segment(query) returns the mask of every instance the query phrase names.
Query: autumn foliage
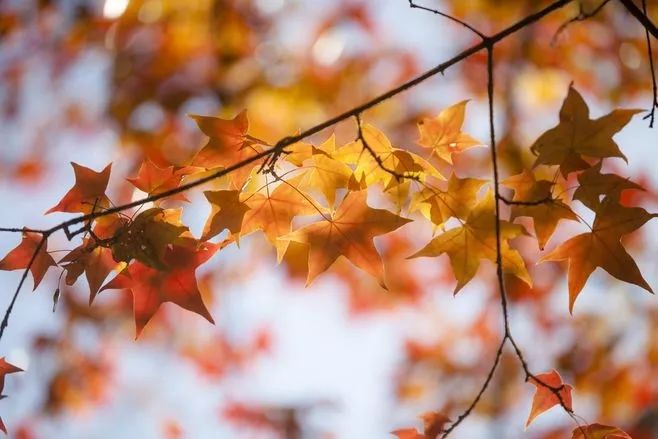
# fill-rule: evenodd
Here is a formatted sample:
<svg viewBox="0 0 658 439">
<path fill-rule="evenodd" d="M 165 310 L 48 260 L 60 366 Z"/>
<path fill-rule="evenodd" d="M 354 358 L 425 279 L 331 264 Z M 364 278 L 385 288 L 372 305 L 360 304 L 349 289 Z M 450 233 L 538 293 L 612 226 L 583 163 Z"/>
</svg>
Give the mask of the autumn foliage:
<svg viewBox="0 0 658 439">
<path fill-rule="evenodd" d="M 463 62 L 467 70 L 479 62 L 483 77 L 461 79 L 479 85 L 490 112 L 476 121 L 471 111 L 477 104 L 466 98 L 407 118 L 405 132 L 392 129 L 373 111 L 385 102 L 376 97 L 361 109 L 357 98 L 337 121 L 295 132 L 268 128 L 264 117 L 239 97 L 219 115 L 190 115 L 204 139 L 195 151 L 160 149 L 163 140 L 175 138 L 174 117 L 157 132 L 134 132 L 129 128 L 127 108 L 148 97 L 148 83 L 132 85 L 127 77 L 117 83 L 110 107 L 125 138 L 140 145 L 139 161 L 128 175 L 116 174 L 120 159 L 97 170 L 72 161 L 74 183 L 46 213 L 72 213 L 50 229 L 17 228 L 23 239 L 0 260 L 0 270 L 24 270 L 14 301 L 29 273 L 35 290 L 49 271 L 59 273 L 52 307 L 62 300 L 69 314 L 100 324 L 103 312 L 115 316 L 130 308 L 138 344 L 151 327 L 168 325 L 161 305 L 169 302 L 214 324 L 209 281 L 199 271 L 230 263 L 231 253 L 254 244 L 286 273 L 309 288 L 321 278 L 337 278 L 349 285 L 354 309 L 394 309 L 401 304 L 422 305 L 424 282 L 461 295 L 466 287 L 495 290 L 470 334 L 488 348 L 480 362 L 490 368 L 463 370 L 447 355 L 450 340 L 408 345 L 407 364 L 410 377 L 419 366 L 447 374 L 474 374 L 483 385 L 460 401 L 443 404 L 419 416 L 424 427 L 398 427 L 391 433 L 401 439 L 448 437 L 482 402 L 492 383 L 497 372 L 534 386 L 534 396 L 528 401 L 527 428 L 544 412 L 559 407 L 575 424 L 548 437 L 595 438 L 629 438 L 622 428 L 600 424 L 580 416 L 574 398 L 581 386 L 592 390 L 586 372 L 561 359 L 547 372 L 539 374 L 515 336 L 511 307 L 553 294 L 568 298 L 564 313 L 578 315 L 577 299 L 598 267 L 616 280 L 653 293 L 634 258 L 639 247 L 627 240 L 658 214 L 644 208 L 652 189 L 626 176 L 624 145 L 616 137 L 634 120 L 650 113 L 640 109 L 618 108 L 596 118 L 579 72 L 559 92 L 562 107 L 552 109 L 553 128 L 533 133 L 534 141 L 525 142 L 508 126 L 504 136 L 496 136 L 497 66 L 528 56 L 542 68 L 559 64 L 559 57 L 543 46 L 523 55 L 513 51 L 498 20 L 512 26 L 510 34 L 550 18 L 556 25 L 566 20 L 549 14 L 571 2 L 559 1 L 530 7 L 538 15 L 526 23 L 513 5 L 500 17 L 493 2 L 481 2 L 472 10 L 455 1 L 447 11 L 467 21 L 475 15 L 486 21 L 473 27 L 494 28 L 486 38 L 475 29 L 475 55 Z M 225 362 L 237 368 L 271 348 L 267 333 L 243 351 L 221 338 L 209 342 L 218 359 L 198 346 L 183 353 L 211 375 L 222 376 Z M 247 21 L 241 21 L 234 2 L 218 2 L 222 19 L 240 28 L 220 37 L 226 60 L 248 55 Z M 238 406 L 226 411 L 233 419 L 289 437 L 298 437 L 297 412 L 275 423 L 269 413 Z M 188 214 L 201 201 L 209 212 L 201 232 L 195 233 Z M 323 85 L 340 79 L 308 73 L 306 86 L 321 94 Z M 142 66 L 154 78 L 177 68 L 175 55 L 170 65 Z M 366 29 L 370 25 L 366 14 L 357 6 L 344 12 Z M 175 39 L 164 41 L 171 53 L 187 57 L 187 50 L 206 50 L 206 46 L 176 48 Z M 22 310 L 12 300 L 0 336 Z M 0 392 L 7 374 L 22 371 L 1 359 Z M 580 3 L 579 22 L 599 16 L 585 11 L 587 2 Z M 89 306 L 67 290 L 85 288 Z M 69 250 L 53 252 L 62 237 L 74 244 Z M 64 346 L 68 341 L 43 339 L 40 346 Z M 176 423 L 167 425 L 168 438 L 181 436 Z M 585 22 L 576 29 L 575 38 L 588 39 Z M 478 123 L 487 128 L 476 135 L 465 128 Z M 59 386 L 72 386 L 62 374 Z M 236 270 L 249 277 L 247 264 Z M 92 370 L 106 370 L 100 359 Z M 655 359 L 646 376 L 655 376 Z M 518 375 L 509 375 L 513 359 Z M 221 282 L 229 282 L 230 274 L 222 273 Z M 537 320 L 548 329 L 554 322 Z M 105 297 L 121 297 L 112 305 Z M 399 397 L 405 399 L 403 377 Z M 122 20 L 129 26 L 130 10 Z M 497 408 L 486 404 L 491 415 Z"/>
</svg>

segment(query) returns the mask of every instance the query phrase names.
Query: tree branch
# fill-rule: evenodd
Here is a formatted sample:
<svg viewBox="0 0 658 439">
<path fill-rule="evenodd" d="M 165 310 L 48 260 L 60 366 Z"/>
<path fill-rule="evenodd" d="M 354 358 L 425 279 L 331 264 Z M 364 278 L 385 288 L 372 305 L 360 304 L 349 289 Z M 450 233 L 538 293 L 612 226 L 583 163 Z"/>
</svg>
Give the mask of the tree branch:
<svg viewBox="0 0 658 439">
<path fill-rule="evenodd" d="M 41 249 L 45 244 L 50 233 L 46 232 L 42 232 L 42 237 L 38 244 L 29 261 L 27 266 L 24 270 L 18 285 L 14 293 L 0 325 L 0 339 L 1 339 L 8 324 L 10 316 L 18 296 L 23 285 L 31 268 L 35 261 L 38 254 Z"/>
<path fill-rule="evenodd" d="M 642 25 L 654 38 L 658 39 L 658 29 L 654 23 L 636 6 L 632 0 L 620 0 L 620 1 L 630 14 L 634 16 Z"/>
<path fill-rule="evenodd" d="M 418 9 L 430 12 L 448 19 L 466 28 L 480 37 L 480 38 L 484 39 L 488 38 L 484 34 L 475 28 L 464 21 L 445 13 L 440 11 L 436 9 L 429 8 L 421 5 L 416 4 L 413 0 L 408 0 L 410 8 L 414 9 Z"/>
<path fill-rule="evenodd" d="M 653 98 L 650 113 L 642 118 L 645 120 L 649 118 L 649 127 L 653 128 L 655 116 L 656 109 L 658 109 L 658 87 L 653 59 L 653 54 L 650 35 L 649 30 L 645 28 L 646 39 L 647 43 L 647 48 L 652 85 Z M 645 16 L 647 15 L 647 11 L 646 0 L 642 0 L 642 5 Z"/>
<path fill-rule="evenodd" d="M 610 0 L 603 0 L 598 6 L 591 11 L 587 12 L 584 9 L 581 3 L 579 6 L 579 12 L 578 14 L 562 24 L 558 29 L 553 37 L 551 44 L 553 45 L 559 36 L 565 31 L 567 27 L 576 22 L 583 21 L 597 15 Z"/>
</svg>

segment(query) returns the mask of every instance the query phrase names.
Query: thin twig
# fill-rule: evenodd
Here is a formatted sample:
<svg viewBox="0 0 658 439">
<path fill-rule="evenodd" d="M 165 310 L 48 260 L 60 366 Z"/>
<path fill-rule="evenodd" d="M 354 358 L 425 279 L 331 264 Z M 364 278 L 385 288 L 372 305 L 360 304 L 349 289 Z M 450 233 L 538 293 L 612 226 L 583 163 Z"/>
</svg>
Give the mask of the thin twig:
<svg viewBox="0 0 658 439">
<path fill-rule="evenodd" d="M 658 39 L 658 29 L 654 23 L 650 20 L 646 14 L 645 14 L 636 6 L 632 0 L 619 0 L 623 5 L 642 25 L 654 38 Z"/>
<path fill-rule="evenodd" d="M 7 309 L 1 324 L 0 325 L 0 339 L 1 339 L 8 324 L 11 313 L 21 289 L 26 279 L 28 274 L 38 255 L 41 249 L 45 244 L 49 236 L 49 232 L 44 232 L 40 241 L 30 259 L 27 266 L 23 272 L 20 280 Z"/>
<path fill-rule="evenodd" d="M 380 168 L 395 178 L 399 182 L 405 179 L 415 180 L 413 181 L 421 182 L 420 178 L 416 175 L 404 173 L 400 173 L 394 170 L 387 167 L 384 163 L 382 159 L 372 148 L 366 140 L 363 134 L 362 128 L 362 124 L 360 114 L 356 114 L 355 117 L 357 124 L 357 141 L 360 141 L 363 147 L 363 149 L 367 151 L 376 162 L 379 167 Z"/>
<path fill-rule="evenodd" d="M 418 9 L 430 12 L 441 16 L 461 25 L 477 35 L 484 40 L 488 37 L 475 28 L 464 21 L 457 18 L 441 11 L 424 6 L 416 4 L 413 0 L 408 0 L 410 8 L 414 9 Z"/>
<path fill-rule="evenodd" d="M 492 380 L 494 373 L 500 362 L 504 346 L 507 340 L 504 336 L 497 350 L 494 361 L 484 382 L 476 396 L 466 410 L 461 414 L 457 418 L 442 434 L 441 438 L 445 438 L 460 424 L 467 418 L 477 405 Z"/>
<path fill-rule="evenodd" d="M 649 30 L 645 28 L 645 32 L 646 36 L 649 64 L 652 82 L 653 98 L 651 109 L 649 114 L 643 117 L 643 120 L 649 119 L 649 127 L 653 128 L 655 117 L 655 113 L 658 108 L 658 87 L 654 65 L 653 58 L 653 54 L 650 35 Z M 647 15 L 647 9 L 646 0 L 642 0 L 642 5 L 644 14 Z"/>
<path fill-rule="evenodd" d="M 501 201 L 507 205 L 531 206 L 535 206 L 543 204 L 547 204 L 553 202 L 553 198 L 549 195 L 541 199 L 532 201 L 510 200 L 501 195 L 498 195 L 497 198 Z"/>
<path fill-rule="evenodd" d="M 11 228 L 0 227 L 0 232 L 9 232 L 18 233 L 29 232 L 42 234 L 46 232 L 45 230 L 27 228 L 25 227 L 19 228 L 9 227 Z"/>
<path fill-rule="evenodd" d="M 597 15 L 610 0 L 603 0 L 598 6 L 591 11 L 588 12 L 584 10 L 582 3 L 579 4 L 579 13 L 575 16 L 563 23 L 558 29 L 555 33 L 553 37 L 551 42 L 551 46 L 553 46 L 561 34 L 573 23 L 583 21 L 588 19 Z"/>
</svg>

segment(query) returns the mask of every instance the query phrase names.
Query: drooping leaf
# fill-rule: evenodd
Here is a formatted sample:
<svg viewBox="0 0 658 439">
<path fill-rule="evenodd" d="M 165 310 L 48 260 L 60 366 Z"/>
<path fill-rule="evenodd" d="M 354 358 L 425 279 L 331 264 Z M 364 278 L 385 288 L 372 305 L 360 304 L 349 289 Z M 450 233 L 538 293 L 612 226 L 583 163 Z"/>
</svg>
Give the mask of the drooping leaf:
<svg viewBox="0 0 658 439">
<path fill-rule="evenodd" d="M 70 162 L 74 169 L 75 179 L 75 184 L 56 205 L 47 211 L 46 214 L 54 212 L 89 213 L 93 210 L 97 212 L 102 210 L 109 205 L 109 200 L 105 194 L 107 187 L 111 171 L 111 164 L 107 165 L 101 172 L 97 172 L 91 169 L 73 162 Z"/>
<path fill-rule="evenodd" d="M 47 240 L 39 249 L 39 244 L 42 239 L 41 233 L 27 232 L 23 232 L 21 243 L 7 254 L 0 262 L 0 270 L 6 270 L 8 271 L 27 268 L 36 251 L 36 255 L 30 269 L 34 282 L 33 289 L 36 289 L 45 275 L 49 267 L 57 265 L 54 260 L 47 251 Z"/>
<path fill-rule="evenodd" d="M 580 426 L 575 428 L 572 433 L 571 439 L 632 439 L 630 435 L 622 430 L 616 427 L 594 423 L 584 426 Z"/>
<path fill-rule="evenodd" d="M 535 164 L 559 165 L 562 175 L 566 177 L 571 172 L 589 168 L 589 164 L 584 160 L 583 156 L 596 158 L 615 157 L 626 159 L 612 137 L 626 125 L 633 116 L 642 110 L 615 110 L 608 114 L 597 119 L 590 119 L 587 105 L 582 97 L 571 85 L 567 96 L 560 111 L 559 124 L 555 127 L 550 129 L 540 136 L 530 148 L 537 156 Z"/>
<path fill-rule="evenodd" d="M 422 249 L 408 258 L 424 256 L 433 257 L 448 254 L 457 282 L 454 292 L 455 294 L 475 276 L 482 259 L 496 262 L 496 235 L 493 192 L 489 191 L 471 212 L 461 226 L 450 229 L 435 238 Z M 528 284 L 533 284 L 520 254 L 509 246 L 508 240 L 526 233 L 522 226 L 501 220 L 500 225 L 503 272 L 514 275 Z"/>
<path fill-rule="evenodd" d="M 446 424 L 450 422 L 450 420 L 447 416 L 440 412 L 432 411 L 421 414 L 420 417 L 423 421 L 424 427 L 424 434 L 426 438 L 431 439 L 439 438 L 439 434 L 443 432 Z"/>
<path fill-rule="evenodd" d="M 239 236 L 242 229 L 243 218 L 245 214 L 250 208 L 246 203 L 240 201 L 240 191 L 234 190 L 222 190 L 218 191 L 205 191 L 204 194 L 212 207 L 211 213 L 204 227 L 202 240 L 207 240 L 217 235 L 227 228 L 233 235 Z"/>
<path fill-rule="evenodd" d="M 197 284 L 195 274 L 195 269 L 212 257 L 220 246 L 209 242 L 197 244 L 195 240 L 185 239 L 166 247 L 163 257 L 163 264 L 167 267 L 166 271 L 155 269 L 137 260 L 132 263 L 100 290 L 113 289 L 128 289 L 132 292 L 136 330 L 136 338 L 140 335 L 144 327 L 157 311 L 162 303 L 171 302 L 183 308 L 196 313 L 200 315 L 213 324 L 213 319 L 202 300 Z"/>
<path fill-rule="evenodd" d="M 89 303 L 91 304 L 106 278 L 117 266 L 117 262 L 113 259 L 111 250 L 100 246 L 90 239 L 86 239 L 81 245 L 70 252 L 59 261 L 66 270 L 66 283 L 72 286 L 84 271 L 90 290 Z"/>
<path fill-rule="evenodd" d="M 162 270 L 169 269 L 162 260 L 167 247 L 173 243 L 175 239 L 188 230 L 186 226 L 181 225 L 179 221 L 168 221 L 168 211 L 160 208 L 151 208 L 141 213 L 133 220 L 122 228 L 118 230 L 113 240 L 111 247 L 113 258 L 117 261 L 129 262 L 135 259 L 151 267 Z"/>
<path fill-rule="evenodd" d="M 367 196 L 366 191 L 349 192 L 339 206 L 335 214 L 322 220 L 301 228 L 281 238 L 282 241 L 292 241 L 309 244 L 309 256 L 307 285 L 311 283 L 317 276 L 327 270 L 341 255 L 350 260 L 353 264 L 375 277 L 385 289 L 384 270 L 382 260 L 373 243 L 373 238 L 393 231 L 410 221 L 384 209 L 375 209 L 368 206 L 366 202 Z"/>
<path fill-rule="evenodd" d="M 541 251 L 554 232 L 559 221 L 565 219 L 578 221 L 577 217 L 569 206 L 558 200 L 552 198 L 552 192 L 553 182 L 546 180 L 536 180 L 534 174 L 526 169 L 523 173 L 505 179 L 502 184 L 514 190 L 514 196 L 512 201 L 529 202 L 540 202 L 535 205 L 513 205 L 511 209 L 511 219 L 513 220 L 518 217 L 532 217 L 539 246 Z"/>
<path fill-rule="evenodd" d="M 540 259 L 540 262 L 568 260 L 569 309 L 571 313 L 576 299 L 591 274 L 597 267 L 601 267 L 617 279 L 634 284 L 652 292 L 651 288 L 643 277 L 635 262 L 620 242 L 621 237 L 638 229 L 652 218 L 656 216 L 639 207 L 627 207 L 620 205 L 613 199 L 605 199 L 597 209 L 595 220 L 591 232 L 580 234 L 570 239 Z"/>
<path fill-rule="evenodd" d="M 567 384 L 564 384 L 558 372 L 554 370 L 547 373 L 536 375 L 536 380 L 530 377 L 530 383 L 536 386 L 536 390 L 533 397 L 532 406 L 526 424 L 526 428 L 533 422 L 536 417 L 545 412 L 556 405 L 564 405 L 568 410 L 572 410 L 572 398 L 571 394 L 573 387 Z M 559 388 L 558 395 L 552 390 L 544 385 L 547 385 L 555 389 Z"/>
<path fill-rule="evenodd" d="M 416 428 L 406 428 L 402 429 L 395 430 L 391 432 L 397 439 L 425 439 L 425 436 L 419 432 Z"/>
<path fill-rule="evenodd" d="M 390 433 L 394 435 L 399 439 L 437 439 L 440 434 L 444 432 L 445 424 L 451 420 L 442 413 L 433 411 L 431 412 L 426 412 L 420 415 L 424 425 L 423 429 L 423 433 L 418 432 L 418 430 L 414 428 L 408 428 L 396 430 Z"/>
<path fill-rule="evenodd" d="M 191 165 L 208 169 L 225 168 L 240 162 L 260 153 L 262 149 L 258 142 L 247 134 L 248 124 L 247 111 L 243 111 L 234 118 L 229 120 L 213 117 L 195 115 L 191 116 L 197 123 L 202 132 L 209 137 L 208 143 L 200 150 L 192 160 Z M 230 183 L 231 189 L 241 189 L 249 176 L 252 169 L 263 161 L 259 160 L 254 162 L 249 166 L 245 166 L 232 172 L 228 176 Z"/>
<path fill-rule="evenodd" d="M 463 101 L 442 110 L 436 118 L 425 118 L 418 123 L 420 137 L 418 142 L 421 146 L 432 149 L 432 154 L 451 164 L 453 155 L 477 146 L 484 146 L 483 144 L 469 135 L 461 131 L 464 120 L 467 101 Z"/>
<path fill-rule="evenodd" d="M 7 362 L 3 356 L 0 360 L 0 400 L 6 396 L 3 393 L 5 381 L 5 376 L 13 373 L 22 372 L 23 370 Z M 7 430 L 5 425 L 0 417 L 0 430 L 6 434 L 7 434 Z"/>
<path fill-rule="evenodd" d="M 600 203 L 601 198 L 605 197 L 619 201 L 622 191 L 629 189 L 644 190 L 641 186 L 631 181 L 616 174 L 601 174 L 602 161 L 578 175 L 579 186 L 575 191 L 572 199 L 580 201 L 586 206 L 592 210 L 596 210 Z"/>
</svg>

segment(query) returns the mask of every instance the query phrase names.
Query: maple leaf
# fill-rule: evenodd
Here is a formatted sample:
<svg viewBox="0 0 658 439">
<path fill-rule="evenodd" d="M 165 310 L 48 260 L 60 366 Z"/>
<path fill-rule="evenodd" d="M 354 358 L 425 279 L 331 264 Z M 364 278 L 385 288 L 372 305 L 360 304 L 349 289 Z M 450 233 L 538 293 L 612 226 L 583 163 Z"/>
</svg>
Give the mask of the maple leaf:
<svg viewBox="0 0 658 439">
<path fill-rule="evenodd" d="M 536 390 L 534 395 L 531 409 L 527 420 L 525 424 L 526 428 L 533 422 L 536 417 L 545 412 L 554 406 L 563 404 L 570 412 L 572 409 L 572 386 L 563 383 L 558 371 L 553 370 L 547 373 L 536 375 L 536 379 L 530 378 L 530 383 L 536 386 Z M 544 385 L 547 385 L 558 390 L 559 397 L 550 389 Z"/>
<path fill-rule="evenodd" d="M 570 85 L 568 94 L 559 113 L 559 124 L 555 127 L 550 129 L 540 136 L 531 147 L 531 151 L 537 155 L 535 166 L 540 164 L 551 165 L 559 165 L 561 174 L 566 177 L 570 173 L 576 171 L 591 167 L 583 158 L 583 156 L 599 158 L 612 157 L 626 158 L 612 138 L 619 131 L 629 122 L 633 115 L 643 110 L 615 110 L 606 115 L 594 120 L 589 118 L 589 110 L 581 95 Z"/>
<path fill-rule="evenodd" d="M 196 313 L 200 315 L 213 324 L 213 319 L 202 300 L 197 284 L 195 274 L 196 268 L 211 258 L 221 246 L 207 242 L 198 244 L 192 239 L 182 239 L 167 247 L 163 257 L 164 265 L 168 267 L 166 271 L 155 269 L 137 260 L 132 263 L 111 281 L 102 287 L 101 291 L 109 289 L 130 289 L 133 295 L 134 314 L 136 327 L 136 338 L 140 335 L 143 329 L 156 312 L 162 303 L 171 302 L 183 308 Z"/>
<path fill-rule="evenodd" d="M 438 438 L 438 435 L 444 431 L 445 424 L 449 423 L 450 419 L 442 413 L 433 411 L 424 413 L 419 416 L 423 420 L 424 428 L 424 433 L 425 437 L 429 439 L 433 439 Z"/>
<path fill-rule="evenodd" d="M 180 184 L 183 175 L 177 172 L 173 166 L 169 166 L 165 168 L 161 168 L 156 165 L 150 160 L 146 159 L 140 166 L 137 177 L 126 179 L 137 188 L 150 196 L 155 195 L 177 188 Z M 171 199 L 183 201 L 188 201 L 186 197 L 181 193 L 171 197 Z M 163 200 L 157 200 L 156 204 L 161 201 Z"/>
<path fill-rule="evenodd" d="M 439 226 L 444 224 L 449 218 L 453 217 L 461 219 L 465 219 L 477 203 L 477 194 L 480 189 L 486 182 L 486 180 L 471 178 L 458 178 L 454 173 L 449 177 L 447 190 L 444 191 L 431 184 L 426 184 L 422 190 L 413 195 L 409 209 L 412 212 L 418 210 L 435 225 Z"/>
<path fill-rule="evenodd" d="M 544 249 L 546 243 L 554 232 L 559 221 L 565 219 L 578 221 L 577 217 L 571 209 L 559 200 L 553 199 L 551 190 L 554 183 L 547 180 L 536 180 L 534 175 L 531 171 L 526 170 L 522 173 L 505 179 L 502 184 L 515 190 L 512 201 L 533 202 L 541 202 L 535 205 L 513 205 L 511 209 L 511 220 L 520 217 L 532 217 L 540 250 Z"/>
<path fill-rule="evenodd" d="M 598 208 L 591 232 L 580 234 L 570 239 L 548 254 L 542 257 L 539 262 L 568 260 L 569 309 L 572 314 L 575 300 L 593 271 L 599 266 L 617 279 L 634 284 L 652 292 L 651 288 L 644 279 L 632 257 L 626 251 L 620 241 L 621 237 L 639 228 L 657 214 L 650 214 L 642 208 L 636 207 L 627 207 L 620 205 L 613 199 L 605 199 Z"/>
<path fill-rule="evenodd" d="M 391 434 L 395 435 L 399 439 L 425 439 L 424 435 L 418 432 L 418 430 L 414 428 L 403 428 L 405 429 L 400 429 L 392 431 Z"/>
<path fill-rule="evenodd" d="M 101 210 L 109 205 L 109 200 L 105 194 L 111 171 L 111 164 L 107 165 L 101 172 L 97 172 L 91 169 L 73 162 L 70 162 L 74 169 L 75 179 L 75 184 L 56 205 L 45 213 L 60 212 L 81 213 L 88 214 L 93 210 L 97 211 Z"/>
<path fill-rule="evenodd" d="M 644 190 L 641 186 L 631 181 L 616 174 L 601 174 L 602 161 L 578 175 L 579 186 L 575 191 L 572 199 L 580 201 L 586 206 L 595 211 L 599 205 L 602 196 L 619 201 L 622 191 L 629 189 Z"/>
<path fill-rule="evenodd" d="M 572 433 L 571 439 L 632 439 L 630 435 L 622 430 L 616 427 L 594 423 L 583 427 L 579 426 L 574 429 Z"/>
<path fill-rule="evenodd" d="M 209 137 L 208 143 L 200 150 L 192 160 L 191 165 L 208 169 L 225 168 L 254 156 L 263 151 L 258 143 L 264 143 L 247 135 L 248 125 L 247 111 L 242 111 L 235 118 L 228 120 L 214 117 L 194 115 L 190 116 L 195 120 L 201 131 Z M 228 176 L 232 189 L 240 189 L 247 180 L 252 169 L 263 161 L 261 160 L 253 162 L 251 166 L 245 166 L 232 172 Z"/>
<path fill-rule="evenodd" d="M 146 210 L 141 213 L 133 220 L 122 228 L 118 230 L 112 241 L 111 248 L 114 261 L 130 262 L 133 258 L 156 269 L 165 270 L 169 268 L 163 262 L 163 256 L 168 246 L 173 243 L 175 239 L 189 229 L 185 226 L 181 225 L 179 221 L 171 222 L 166 220 L 170 211 L 180 212 L 172 209 L 168 211 L 157 207 Z"/>
<path fill-rule="evenodd" d="M 335 159 L 330 155 L 335 149 L 335 138 L 333 135 L 319 148 L 312 147 L 314 152 L 304 161 L 303 168 L 307 170 L 302 174 L 297 185 L 298 189 L 307 190 L 312 189 L 320 191 L 327 201 L 330 207 L 334 207 L 337 188 L 338 189 L 351 187 L 354 188 L 355 182 L 352 169 L 342 162 Z"/>
<path fill-rule="evenodd" d="M 221 233 L 224 229 L 228 229 L 233 235 L 238 235 L 242 228 L 242 224 L 245 213 L 251 208 L 248 205 L 240 200 L 240 191 L 234 190 L 221 190 L 219 191 L 205 191 L 204 194 L 212 207 L 211 213 L 204 227 L 202 238 L 205 241 Z"/>
<path fill-rule="evenodd" d="M 0 360 L 0 400 L 6 396 L 2 394 L 4 388 L 5 380 L 5 376 L 12 373 L 22 372 L 23 370 L 7 362 L 3 356 Z M 0 430 L 6 434 L 7 434 L 7 430 L 5 425 L 0 417 Z"/>
<path fill-rule="evenodd" d="M 488 191 L 485 197 L 475 206 L 461 226 L 450 229 L 436 237 L 422 249 L 408 258 L 414 258 L 422 256 L 438 257 L 444 253 L 448 254 L 457 282 L 454 295 L 476 275 L 481 259 L 487 259 L 496 263 L 496 218 L 494 212 L 494 199 L 492 191 Z M 503 267 L 503 271 L 514 275 L 531 286 L 532 282 L 522 257 L 517 251 L 509 247 L 508 240 L 527 233 L 521 225 L 512 224 L 507 221 L 500 221 L 501 247 Z"/>
<path fill-rule="evenodd" d="M 420 417 L 423 421 L 424 426 L 422 434 L 414 428 L 399 429 L 392 432 L 399 439 L 437 439 L 440 434 L 444 432 L 444 428 L 446 423 L 450 422 L 450 419 L 440 412 L 427 412 L 420 415 Z"/>
<path fill-rule="evenodd" d="M 390 171 L 394 172 L 400 175 L 412 175 L 423 181 L 426 175 L 431 175 L 436 178 L 443 179 L 440 173 L 429 163 L 421 157 L 410 152 L 393 147 L 386 135 L 370 124 L 363 124 L 362 129 L 362 134 L 367 145 L 378 158 L 380 162 L 366 149 L 360 139 L 343 146 L 334 153 L 333 157 L 348 164 L 357 165 L 354 174 L 357 181 L 363 181 L 366 187 L 379 182 L 389 191 L 395 186 L 402 183 Z"/>
<path fill-rule="evenodd" d="M 240 237 L 258 230 L 262 230 L 267 239 L 277 249 L 277 257 L 280 262 L 288 246 L 287 241 L 276 239 L 291 232 L 292 228 L 291 224 L 294 217 L 304 215 L 320 214 L 324 211 L 312 202 L 310 197 L 296 187 L 301 176 L 282 182 L 271 192 L 266 195 L 257 192 L 243 201 L 250 208 L 244 215 Z"/>
<path fill-rule="evenodd" d="M 335 141 L 335 135 L 333 134 L 324 142 L 318 146 L 305 142 L 297 142 L 284 148 L 284 159 L 289 162 L 299 167 L 303 166 L 304 162 L 308 159 L 312 158 L 315 155 L 324 155 L 332 157 L 336 150 Z"/>
<path fill-rule="evenodd" d="M 432 154 L 437 156 L 452 165 L 452 155 L 477 146 L 484 146 L 483 144 L 469 135 L 461 131 L 464 120 L 466 105 L 468 101 L 465 100 L 442 110 L 439 115 L 433 118 L 425 118 L 418 123 L 418 127 L 420 135 L 418 142 L 421 146 L 432 149 Z"/>
<path fill-rule="evenodd" d="M 39 285 L 46 273 L 49 267 L 57 265 L 54 260 L 47 251 L 47 239 L 39 249 L 39 245 L 43 237 L 40 233 L 28 232 L 24 231 L 22 234 L 22 239 L 20 244 L 9 252 L 0 262 L 0 270 L 6 270 L 8 271 L 27 268 L 34 255 L 34 259 L 30 267 L 30 271 L 34 279 L 33 291 Z"/>
<path fill-rule="evenodd" d="M 86 239 L 81 245 L 70 252 L 58 262 L 66 269 L 66 281 L 67 285 L 73 285 L 84 271 L 90 290 L 89 303 L 91 304 L 108 275 L 117 267 L 118 263 L 113 259 L 111 250 L 98 245 L 92 240 Z"/>
<path fill-rule="evenodd" d="M 375 277 L 381 286 L 385 287 L 383 262 L 373 243 L 373 238 L 390 232 L 411 221 L 386 210 L 370 208 L 366 203 L 367 191 L 348 192 L 332 217 L 325 216 L 324 220 L 310 224 L 280 238 L 283 242 L 292 241 L 308 244 L 309 248 L 307 285 L 310 285 L 317 276 L 328 269 L 341 255 L 345 257 L 358 267 Z"/>
</svg>

